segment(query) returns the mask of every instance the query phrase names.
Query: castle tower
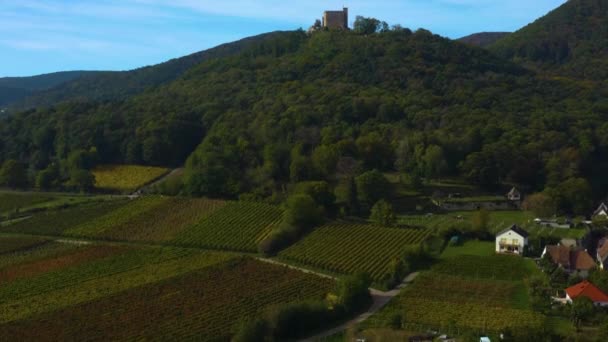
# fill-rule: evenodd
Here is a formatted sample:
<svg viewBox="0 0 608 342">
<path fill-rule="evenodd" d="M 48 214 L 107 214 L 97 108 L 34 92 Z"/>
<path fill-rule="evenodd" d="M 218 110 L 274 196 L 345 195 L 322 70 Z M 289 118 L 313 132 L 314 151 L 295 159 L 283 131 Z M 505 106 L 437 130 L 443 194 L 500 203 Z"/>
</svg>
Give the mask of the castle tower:
<svg viewBox="0 0 608 342">
<path fill-rule="evenodd" d="M 322 26 L 326 28 L 335 29 L 348 29 L 348 8 L 344 7 L 342 11 L 325 11 L 323 15 L 322 22 Z"/>
</svg>

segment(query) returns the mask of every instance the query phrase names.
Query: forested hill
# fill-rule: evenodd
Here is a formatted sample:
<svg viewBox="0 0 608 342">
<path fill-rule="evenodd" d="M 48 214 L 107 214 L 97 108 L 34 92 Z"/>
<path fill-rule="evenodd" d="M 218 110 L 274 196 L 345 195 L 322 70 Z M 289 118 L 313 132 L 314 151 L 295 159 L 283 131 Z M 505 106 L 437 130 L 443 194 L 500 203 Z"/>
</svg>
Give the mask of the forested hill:
<svg viewBox="0 0 608 342">
<path fill-rule="evenodd" d="M 52 88 L 59 85 L 87 75 L 93 74 L 96 72 L 84 71 L 73 71 L 69 72 L 61 72 L 41 75 L 28 77 L 10 77 L 0 78 L 0 108 L 11 103 L 22 99 L 36 92 Z"/>
<path fill-rule="evenodd" d="M 500 39 L 510 34 L 510 32 L 482 32 L 473 34 L 457 39 L 459 41 L 468 44 L 481 47 L 486 47 L 494 43 Z"/>
<path fill-rule="evenodd" d="M 506 58 L 512 59 L 551 74 L 564 76 L 602 81 L 608 79 L 608 0 L 570 0 L 540 19 L 490 46 L 492 51 Z"/>
<path fill-rule="evenodd" d="M 15 159 L 29 166 L 32 175 L 76 159 L 70 157 L 78 151 L 95 147 L 100 162 L 180 165 L 186 160 L 185 189 L 187 193 L 232 197 L 247 193 L 254 197 L 270 197 L 288 183 L 309 180 L 335 180 L 338 175 L 356 175 L 367 170 L 398 171 L 431 177 L 462 176 L 472 182 L 489 188 L 506 181 L 519 183 L 531 189 L 560 186 L 569 181 L 590 181 L 598 195 L 606 189 L 608 135 L 606 91 L 600 88 L 589 88 L 562 80 L 548 80 L 484 50 L 437 36 L 425 30 L 412 31 L 398 28 L 392 31 L 373 33 L 320 31 L 308 36 L 301 31 L 279 33 L 230 56 L 204 61 L 173 81 L 124 100 L 99 103 L 67 102 L 51 108 L 27 111 L 0 122 L 0 160 Z"/>
<path fill-rule="evenodd" d="M 22 101 L 13 104 L 13 111 L 32 108 L 45 107 L 67 101 L 102 101 L 121 100 L 150 88 L 173 81 L 178 78 L 185 72 L 194 66 L 206 60 L 224 57 L 238 53 L 252 45 L 281 34 L 280 32 L 272 32 L 221 45 L 210 49 L 183 57 L 174 59 L 160 64 L 122 72 L 103 72 L 87 75 L 48 90 L 43 92 L 36 93 Z"/>
</svg>

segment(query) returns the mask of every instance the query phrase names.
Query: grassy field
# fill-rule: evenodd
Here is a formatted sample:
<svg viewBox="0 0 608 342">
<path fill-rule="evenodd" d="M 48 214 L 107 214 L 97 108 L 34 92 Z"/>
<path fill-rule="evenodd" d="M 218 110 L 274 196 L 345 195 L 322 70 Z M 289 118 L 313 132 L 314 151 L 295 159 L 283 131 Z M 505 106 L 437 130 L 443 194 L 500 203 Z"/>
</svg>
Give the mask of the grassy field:
<svg viewBox="0 0 608 342">
<path fill-rule="evenodd" d="M 473 331 L 477 333 L 496 333 L 506 328 L 526 329 L 540 327 L 545 324 L 545 317 L 535 312 L 531 311 L 527 289 L 524 280 L 536 272 L 532 261 L 517 257 L 494 255 L 490 253 L 493 247 L 493 243 L 471 242 L 459 247 L 448 247 L 437 264 L 431 270 L 424 272 L 393 301 L 384 309 L 362 326 L 367 329 L 385 328 L 393 325 L 396 319 L 405 330 L 422 331 L 429 329 L 438 329 L 446 333 L 456 334 L 466 331 Z"/>
<path fill-rule="evenodd" d="M 196 340 L 229 340 L 234 328 L 240 321 L 263 313 L 269 306 L 298 300 L 321 299 L 334 287 L 333 281 L 283 267 L 241 258 L 233 254 L 206 252 L 173 248 L 116 246 L 110 245 L 90 245 L 51 250 L 41 254 L 21 255 L 0 255 L 0 340 L 34 340 L 39 341 L 80 340 L 84 336 L 90 341 L 159 339 Z"/>
<path fill-rule="evenodd" d="M 423 230 L 388 228 L 362 224 L 346 223 L 332 223 L 316 229 L 311 234 L 279 254 L 282 260 L 310 266 L 342 274 L 352 274 L 361 271 L 369 273 L 374 280 L 379 280 L 384 276 L 391 261 L 395 258 L 399 258 L 407 247 L 421 243 L 427 235 L 427 231 Z"/>
<path fill-rule="evenodd" d="M 96 181 L 95 187 L 99 189 L 123 192 L 132 192 L 150 183 L 168 173 L 169 169 L 156 167 L 131 165 L 106 165 L 97 167 L 92 171 Z"/>
</svg>

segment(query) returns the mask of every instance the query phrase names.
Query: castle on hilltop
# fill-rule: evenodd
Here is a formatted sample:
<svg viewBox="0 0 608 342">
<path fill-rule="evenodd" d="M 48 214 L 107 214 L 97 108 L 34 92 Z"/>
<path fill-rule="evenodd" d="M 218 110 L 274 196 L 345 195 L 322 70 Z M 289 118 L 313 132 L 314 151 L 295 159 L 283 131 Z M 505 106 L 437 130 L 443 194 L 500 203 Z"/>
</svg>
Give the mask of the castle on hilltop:
<svg viewBox="0 0 608 342">
<path fill-rule="evenodd" d="M 325 11 L 323 15 L 322 22 L 322 27 L 332 29 L 348 29 L 348 8 L 344 7 L 342 11 Z"/>
</svg>

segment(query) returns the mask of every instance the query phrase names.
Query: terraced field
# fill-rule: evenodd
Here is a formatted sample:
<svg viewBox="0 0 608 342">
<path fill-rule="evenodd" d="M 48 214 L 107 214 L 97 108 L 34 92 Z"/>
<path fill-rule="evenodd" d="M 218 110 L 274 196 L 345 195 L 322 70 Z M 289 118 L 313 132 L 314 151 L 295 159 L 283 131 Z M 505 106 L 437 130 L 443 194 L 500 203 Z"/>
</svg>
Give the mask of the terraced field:
<svg viewBox="0 0 608 342">
<path fill-rule="evenodd" d="M 395 258 L 399 258 L 407 247 L 418 244 L 426 238 L 428 231 L 423 229 L 406 229 L 386 228 L 363 224 L 343 223 L 335 223 L 320 227 L 303 239 L 279 254 L 281 259 L 344 274 L 351 274 L 363 271 L 369 273 L 374 280 L 379 280 L 384 276 L 391 261 Z"/>
<path fill-rule="evenodd" d="M 330 280 L 283 267 L 237 257 L 231 254 L 202 252 L 172 248 L 156 248 L 104 246 L 88 246 L 69 250 L 36 261 L 28 260 L 0 268 L 0 274 L 20 275 L 0 282 L 0 340 L 34 340 L 39 341 L 80 340 L 84 336 L 90 341 L 158 339 L 163 340 L 229 340 L 235 327 L 240 321 L 261 314 L 271 305 L 300 300 L 324 298 L 334 285 Z M 4 257 L 0 257 L 1 266 Z"/>
<path fill-rule="evenodd" d="M 92 171 L 96 181 L 95 186 L 99 189 L 110 190 L 124 192 L 130 192 L 138 189 L 161 177 L 170 171 L 168 169 L 156 167 L 131 165 L 106 165 L 104 166 L 99 166 Z"/>
</svg>

